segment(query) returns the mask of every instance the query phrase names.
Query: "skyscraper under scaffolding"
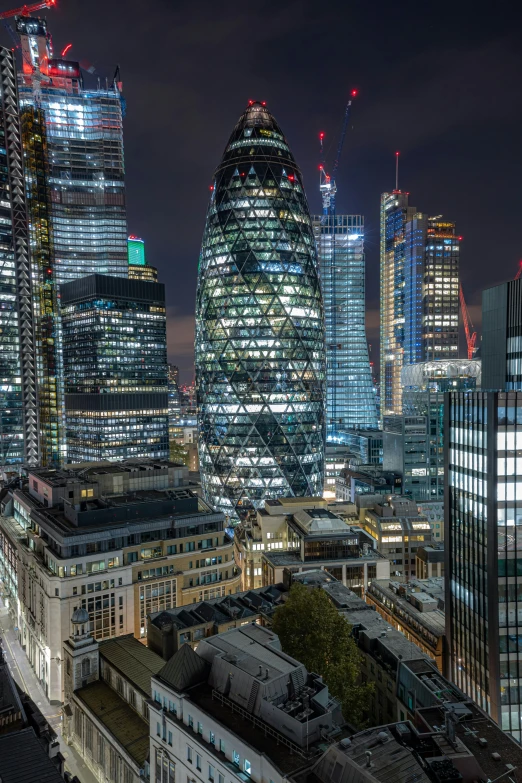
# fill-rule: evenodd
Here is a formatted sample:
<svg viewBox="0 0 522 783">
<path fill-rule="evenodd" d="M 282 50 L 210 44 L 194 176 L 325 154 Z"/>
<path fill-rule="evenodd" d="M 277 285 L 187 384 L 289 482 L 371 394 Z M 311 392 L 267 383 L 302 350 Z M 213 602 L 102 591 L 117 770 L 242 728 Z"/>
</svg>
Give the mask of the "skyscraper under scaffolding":
<svg viewBox="0 0 522 783">
<path fill-rule="evenodd" d="M 357 215 L 336 215 L 331 213 L 313 218 L 324 301 L 327 368 L 327 438 L 332 439 L 337 431 L 349 429 L 372 429 L 378 427 L 376 401 L 372 382 L 365 328 L 365 270 L 364 247 L 364 217 Z"/>
<path fill-rule="evenodd" d="M 54 57 L 45 19 L 17 16 L 15 25 L 21 38 L 22 68 L 18 76 L 26 178 L 26 190 L 29 219 L 34 297 L 40 431 L 40 459 L 43 465 L 58 462 L 63 456 L 61 356 L 57 288 L 62 283 L 94 273 L 123 277 L 128 277 L 126 209 L 125 205 L 121 83 L 102 80 L 82 70 L 78 62 Z"/>
</svg>

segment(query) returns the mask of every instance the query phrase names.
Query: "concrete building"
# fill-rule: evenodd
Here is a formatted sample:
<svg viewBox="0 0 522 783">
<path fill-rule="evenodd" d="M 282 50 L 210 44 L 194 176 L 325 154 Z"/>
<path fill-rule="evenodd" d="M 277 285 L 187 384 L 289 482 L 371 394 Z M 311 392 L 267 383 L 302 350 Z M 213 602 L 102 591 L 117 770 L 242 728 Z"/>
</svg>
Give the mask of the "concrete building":
<svg viewBox="0 0 522 783">
<path fill-rule="evenodd" d="M 369 494 L 389 495 L 402 493 L 402 474 L 382 470 L 382 466 L 370 465 L 356 465 L 352 463 L 341 471 L 340 475 L 335 478 L 336 500 L 355 503 L 358 495 Z"/>
<path fill-rule="evenodd" d="M 201 641 L 196 652 L 185 643 L 152 679 L 153 696 L 150 706 L 150 780 L 174 781 L 174 768 L 177 781 L 209 780 L 215 783 L 238 783 L 250 780 L 254 783 L 282 783 L 294 772 L 308 764 L 318 751 L 318 745 L 331 742 L 342 720 L 339 707 L 318 675 L 309 673 L 302 664 L 282 652 L 278 638 L 269 630 L 256 625 L 248 625 Z"/>
<path fill-rule="evenodd" d="M 336 483 L 336 479 L 344 468 L 347 461 L 352 456 L 350 449 L 343 445 L 338 443 L 327 442 L 325 453 L 325 473 L 323 497 L 329 501 L 336 499 L 336 492 L 335 487 Z"/>
<path fill-rule="evenodd" d="M 444 580 L 439 577 L 425 580 L 414 579 L 404 582 L 393 580 L 377 580 L 372 583 L 365 596 L 367 603 L 375 608 L 390 625 L 403 633 L 406 638 L 415 642 L 422 652 L 434 659 L 440 672 L 446 672 L 445 616 L 444 611 Z"/>
<path fill-rule="evenodd" d="M 417 578 L 423 580 L 440 577 L 444 577 L 444 548 L 443 544 L 434 544 L 431 546 L 420 547 L 417 551 L 416 556 L 416 574 Z"/>
<path fill-rule="evenodd" d="M 269 625 L 276 608 L 282 604 L 288 589 L 284 585 L 279 584 L 248 591 L 183 607 L 173 608 L 150 614 L 147 618 L 147 646 L 168 661 L 183 644 L 190 644 L 195 650 L 202 639 L 254 622 L 261 625 Z"/>
<path fill-rule="evenodd" d="M 99 640 L 132 633 L 139 639 L 146 636 L 146 616 L 151 612 L 235 593 L 240 587 L 240 573 L 234 562 L 233 542 L 226 532 L 224 514 L 215 511 L 188 488 L 188 468 L 164 461 L 132 460 L 122 464 L 88 465 L 65 471 L 37 471 L 29 474 L 27 485 L 8 494 L 2 501 L 0 568 L 8 572 L 11 588 L 10 609 L 19 631 L 19 639 L 49 699 L 62 701 L 62 647 L 70 632 L 70 618 L 75 609 L 84 608 L 88 611 L 95 639 Z M 13 574 L 13 562 L 16 566 L 16 578 Z"/>
<path fill-rule="evenodd" d="M 151 679 L 164 665 L 163 660 L 133 637 L 127 636 L 98 643 L 91 634 L 88 614 L 83 608 L 73 612 L 71 634 L 64 644 L 65 681 L 64 686 L 65 703 L 63 709 L 63 736 L 67 743 L 76 749 L 88 768 L 100 783 L 138 783 L 143 780 L 149 752 L 149 725 L 148 702 L 151 696 Z"/>
<path fill-rule="evenodd" d="M 403 576 L 407 578 L 416 576 L 415 566 L 415 556 L 418 548 L 431 543 L 432 537 L 431 527 L 426 518 L 419 514 L 416 504 L 407 498 L 399 496 L 391 497 L 387 500 L 381 499 L 365 510 L 364 516 L 361 520 L 362 527 L 373 539 L 375 548 L 390 560 L 390 571 L 393 576 Z"/>
<path fill-rule="evenodd" d="M 335 438 L 335 442 L 348 446 L 353 457 L 360 463 L 364 465 L 382 465 L 383 445 L 382 431 L 377 429 L 364 430 L 362 429 L 350 430 L 344 429 L 338 429 Z"/>
<path fill-rule="evenodd" d="M 415 711 L 415 722 L 407 721 L 371 728 L 331 745 L 314 764 L 301 770 L 289 778 L 290 783 L 391 783 L 476 783 L 480 781 L 501 781 L 505 783 L 519 783 L 522 778 L 520 774 L 521 754 L 520 747 L 510 738 L 500 732 L 474 704 L 455 704 Z"/>
<path fill-rule="evenodd" d="M 357 527 L 353 526 L 329 509 L 325 500 L 318 498 L 285 498 L 267 501 L 264 508 L 257 511 L 255 522 L 242 524 L 236 529 L 235 542 L 236 560 L 243 573 L 243 589 L 254 588 L 282 582 L 284 570 L 294 573 L 312 569 L 323 568 L 352 589 L 362 594 L 372 579 L 389 574 L 389 567 L 386 559 L 372 548 L 372 539 Z"/>
</svg>

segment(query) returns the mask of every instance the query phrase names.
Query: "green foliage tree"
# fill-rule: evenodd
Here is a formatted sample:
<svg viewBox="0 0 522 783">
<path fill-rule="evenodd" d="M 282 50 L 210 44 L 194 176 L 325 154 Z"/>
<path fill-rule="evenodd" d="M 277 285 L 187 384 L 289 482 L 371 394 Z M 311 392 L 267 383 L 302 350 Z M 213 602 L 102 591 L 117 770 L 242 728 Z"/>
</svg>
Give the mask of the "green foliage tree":
<svg viewBox="0 0 522 783">
<path fill-rule="evenodd" d="M 307 670 L 321 675 L 331 694 L 341 702 L 344 719 L 358 727 L 363 725 L 373 687 L 371 683 L 361 684 L 360 673 L 362 657 L 351 634 L 351 626 L 337 610 L 326 593 L 320 588 L 310 588 L 296 581 L 292 587 L 285 603 L 276 609 L 273 621 L 273 630 L 279 637 L 283 651 L 305 665 Z"/>
<path fill-rule="evenodd" d="M 188 459 L 188 451 L 179 443 L 174 440 L 170 440 L 169 447 L 169 455 L 171 461 L 187 465 L 189 464 Z"/>
</svg>

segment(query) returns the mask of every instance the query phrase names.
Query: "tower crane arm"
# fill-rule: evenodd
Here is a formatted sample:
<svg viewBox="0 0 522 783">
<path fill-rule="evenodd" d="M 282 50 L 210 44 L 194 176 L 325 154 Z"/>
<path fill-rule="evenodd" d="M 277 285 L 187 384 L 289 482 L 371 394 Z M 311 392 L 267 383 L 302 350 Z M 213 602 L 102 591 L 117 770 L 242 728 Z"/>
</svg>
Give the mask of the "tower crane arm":
<svg viewBox="0 0 522 783">
<path fill-rule="evenodd" d="M 56 5 L 56 0 L 42 0 L 39 2 L 22 6 L 8 11 L 0 12 L 0 20 L 11 18 L 17 16 L 26 16 L 46 8 L 50 8 Z"/>
<path fill-rule="evenodd" d="M 459 297 L 463 322 L 467 345 L 467 354 L 469 360 L 473 359 L 476 345 L 477 335 L 472 323 L 465 300 L 462 285 L 461 283 L 459 286 Z"/>
</svg>

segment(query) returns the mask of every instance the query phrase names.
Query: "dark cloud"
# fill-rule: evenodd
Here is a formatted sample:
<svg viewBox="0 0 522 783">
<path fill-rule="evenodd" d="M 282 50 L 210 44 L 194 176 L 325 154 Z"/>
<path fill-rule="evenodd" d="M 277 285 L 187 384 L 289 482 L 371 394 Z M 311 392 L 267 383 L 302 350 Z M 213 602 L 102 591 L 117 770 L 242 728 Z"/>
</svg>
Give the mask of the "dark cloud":
<svg viewBox="0 0 522 783">
<path fill-rule="evenodd" d="M 420 210 L 456 219 L 462 236 L 462 277 L 474 319 L 482 288 L 513 276 L 520 256 L 521 105 L 519 81 L 522 57 L 518 35 L 522 11 L 502 12 L 502 2 L 492 14 L 490 6 L 468 2 L 427 4 L 406 0 L 392 5 L 381 0 L 266 2 L 149 0 L 146 4 L 137 0 L 60 0 L 57 9 L 46 13 L 57 50 L 72 41 L 71 56 L 90 61 L 111 78 L 116 64 L 120 64 L 127 103 L 125 130 L 129 231 L 144 236 L 150 261 L 158 267 L 169 298 L 169 343 L 171 359 L 179 361 L 187 381 L 191 376 L 191 345 L 198 254 L 212 176 L 230 132 L 249 98 L 265 99 L 285 131 L 303 172 L 313 212 L 320 209 L 317 184 L 317 132 L 325 130 L 332 158 L 348 92 L 353 85 L 361 91 L 353 113 L 339 177 L 338 210 L 366 215 L 369 334 L 376 343 L 378 306 L 379 197 L 381 192 L 394 186 L 394 150 L 401 150 L 400 183 Z"/>
</svg>

